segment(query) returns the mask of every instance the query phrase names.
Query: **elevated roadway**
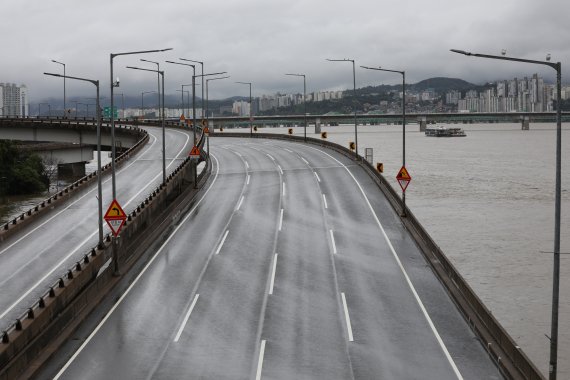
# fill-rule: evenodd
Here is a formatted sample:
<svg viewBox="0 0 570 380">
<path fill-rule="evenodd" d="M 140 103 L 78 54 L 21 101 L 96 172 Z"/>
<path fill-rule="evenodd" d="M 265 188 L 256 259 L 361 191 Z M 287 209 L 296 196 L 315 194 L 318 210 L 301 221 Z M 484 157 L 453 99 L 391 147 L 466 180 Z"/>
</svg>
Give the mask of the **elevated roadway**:
<svg viewBox="0 0 570 380">
<path fill-rule="evenodd" d="M 95 182 L 70 199 L 65 204 L 59 205 L 49 213 L 37 218 L 26 228 L 11 236 L 0 244 L 0 331 L 4 330 L 19 317 L 70 267 L 97 244 L 98 236 L 97 207 L 97 186 Z M 116 181 L 117 189 L 117 198 L 127 214 L 162 182 L 162 130 L 154 127 L 145 127 L 150 135 L 149 143 L 134 157 L 117 169 Z M 186 130 L 167 130 L 166 135 L 167 172 L 175 169 L 191 148 L 192 137 Z M 112 201 L 110 176 L 103 177 L 103 204 L 104 210 Z"/>
<path fill-rule="evenodd" d="M 397 215 L 371 178 L 348 158 L 331 150 L 297 143 L 219 137 L 211 140 L 213 174 L 191 210 L 181 219 L 168 239 L 149 250 L 149 259 L 136 277 L 124 278 L 123 292 L 112 295 L 102 309 L 90 317 L 45 368 L 39 378 L 72 379 L 140 378 L 167 379 L 191 378 L 205 379 L 501 379 L 498 370 L 436 278 Z"/>
</svg>

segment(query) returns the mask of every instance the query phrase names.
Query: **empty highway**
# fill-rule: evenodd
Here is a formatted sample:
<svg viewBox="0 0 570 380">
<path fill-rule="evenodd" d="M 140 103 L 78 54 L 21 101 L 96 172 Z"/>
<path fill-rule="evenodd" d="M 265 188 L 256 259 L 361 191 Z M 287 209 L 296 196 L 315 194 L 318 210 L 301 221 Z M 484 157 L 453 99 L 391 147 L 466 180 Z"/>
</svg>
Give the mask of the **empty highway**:
<svg viewBox="0 0 570 380">
<path fill-rule="evenodd" d="M 213 173 L 190 210 L 176 226 L 169 238 L 149 252 L 149 259 L 136 277 L 125 279 L 125 293 L 112 295 L 99 311 L 90 317 L 44 369 L 41 378 L 74 379 L 384 379 L 500 379 L 499 372 L 452 303 L 386 200 L 366 173 L 345 156 L 323 148 L 291 142 L 229 138 L 212 138 Z"/>
<path fill-rule="evenodd" d="M 95 181 L 79 193 L 43 216 L 37 218 L 29 225 L 0 244 L 0 331 L 4 330 L 32 305 L 68 269 L 93 247 L 97 245 L 98 237 L 97 208 L 97 182 Z M 150 138 L 147 144 L 133 157 L 117 169 L 116 179 L 117 199 L 128 214 L 162 182 L 162 130 L 158 128 L 148 127 Z M 167 172 L 175 169 L 187 155 L 192 145 L 191 132 L 180 130 L 166 130 Z M 107 174 L 103 179 L 103 213 L 112 201 L 111 176 Z M 104 233 L 110 232 L 105 222 Z"/>
</svg>

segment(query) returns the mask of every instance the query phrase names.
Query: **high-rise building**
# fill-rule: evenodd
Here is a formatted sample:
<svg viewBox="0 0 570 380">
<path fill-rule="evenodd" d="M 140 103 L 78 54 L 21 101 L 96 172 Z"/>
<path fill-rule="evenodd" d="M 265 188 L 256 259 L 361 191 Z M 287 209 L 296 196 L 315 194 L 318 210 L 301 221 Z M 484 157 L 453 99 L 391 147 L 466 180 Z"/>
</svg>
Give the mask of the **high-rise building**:
<svg viewBox="0 0 570 380">
<path fill-rule="evenodd" d="M 26 86 L 22 85 L 19 87 L 14 84 L 6 83 L 0 83 L 1 103 L 1 115 L 9 117 L 24 117 L 29 115 L 29 109 L 28 92 Z"/>
</svg>

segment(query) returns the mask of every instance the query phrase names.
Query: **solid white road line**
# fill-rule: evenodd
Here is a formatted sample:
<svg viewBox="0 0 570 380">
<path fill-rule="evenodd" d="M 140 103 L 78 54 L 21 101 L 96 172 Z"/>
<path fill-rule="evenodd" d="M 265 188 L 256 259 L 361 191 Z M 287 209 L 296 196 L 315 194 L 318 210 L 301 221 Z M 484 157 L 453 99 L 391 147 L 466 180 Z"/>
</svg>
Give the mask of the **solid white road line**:
<svg viewBox="0 0 570 380">
<path fill-rule="evenodd" d="M 248 168 L 250 167 L 247 161 L 243 161 L 245 162 L 246 169 L 250 169 Z"/>
<path fill-rule="evenodd" d="M 256 380 L 260 380 L 261 378 L 262 369 L 264 356 L 265 348 L 266 344 L 266 340 L 262 340 L 260 350 L 258 363 L 256 376 Z"/>
<path fill-rule="evenodd" d="M 337 254 L 337 250 L 334 237 L 333 231 L 331 228 L 329 231 L 330 233 L 331 241 L 333 249 L 333 254 Z"/>
<path fill-rule="evenodd" d="M 269 295 L 272 295 L 273 293 L 274 283 L 276 271 L 277 262 L 278 254 L 276 253 L 275 252 L 273 264 L 272 273 L 270 284 Z"/>
<path fill-rule="evenodd" d="M 73 355 L 56 375 L 53 380 L 58 380 L 67 369 L 79 355 L 82 351 L 102 327 L 116 309 L 127 296 L 166 246 L 194 212 L 212 188 L 217 179 L 219 172 L 219 164 L 217 159 L 213 153 L 212 156 L 216 162 L 216 173 L 212 182 L 200 199 L 188 213 L 184 218 L 180 224 L 176 227 L 172 233 L 157 251 L 123 294 L 111 309 Z"/>
<path fill-rule="evenodd" d="M 237 206 L 236 210 L 237 212 L 240 208 L 244 200 L 244 196 L 242 196 Z"/>
<path fill-rule="evenodd" d="M 286 193 L 286 185 L 284 181 L 283 183 L 282 189 L 283 191 L 283 197 L 285 197 Z"/>
<path fill-rule="evenodd" d="M 328 205 L 327 203 L 326 196 L 323 192 L 322 196 L 323 198 L 324 208 L 327 209 L 328 209 Z"/>
<path fill-rule="evenodd" d="M 314 172 L 314 174 L 318 182 L 321 182 L 320 178 L 316 172 Z"/>
<path fill-rule="evenodd" d="M 248 173 L 247 178 L 246 184 L 249 185 L 250 181 L 250 176 Z"/>
<path fill-rule="evenodd" d="M 342 291 L 341 295 L 344 311 L 348 334 L 348 338 L 350 342 L 354 341 L 351 324 L 348 310 L 346 300 L 345 293 L 343 292 Z"/>
<path fill-rule="evenodd" d="M 218 247 L 215 253 L 216 255 L 219 254 L 220 251 L 228 235 L 229 231 L 230 230 L 226 230 L 226 231 L 223 237 L 221 242 Z"/>
<path fill-rule="evenodd" d="M 309 165 L 309 162 L 303 157 L 301 157 L 302 160 L 308 165 Z"/>
<path fill-rule="evenodd" d="M 279 224 L 278 229 L 280 232 L 282 229 L 283 221 L 284 209 L 281 209 L 280 216 Z"/>
<path fill-rule="evenodd" d="M 398 265 L 413 295 L 438 342 L 453 370 L 459 380 L 464 380 L 461 374 L 437 330 L 417 292 L 390 240 L 378 218 L 369 200 L 360 184 L 350 170 L 338 160 L 329 154 L 317 148 L 312 148 L 326 155 L 341 165 L 348 173 L 356 184 L 364 198 L 372 214 L 388 245 L 390 250 Z"/>
<path fill-rule="evenodd" d="M 289 150 L 291 149 L 283 148 L 284 150 L 290 153 L 293 153 L 293 151 Z"/>
<path fill-rule="evenodd" d="M 200 294 L 196 294 L 192 303 L 180 327 L 174 339 L 174 342 L 178 342 L 179 339 L 185 327 L 194 308 Z"/>
<path fill-rule="evenodd" d="M 278 168 L 281 175 L 283 175 L 283 171 L 280 165 L 277 165 Z"/>
<path fill-rule="evenodd" d="M 275 158 L 269 154 L 265 154 L 272 160 L 275 161 Z"/>
</svg>

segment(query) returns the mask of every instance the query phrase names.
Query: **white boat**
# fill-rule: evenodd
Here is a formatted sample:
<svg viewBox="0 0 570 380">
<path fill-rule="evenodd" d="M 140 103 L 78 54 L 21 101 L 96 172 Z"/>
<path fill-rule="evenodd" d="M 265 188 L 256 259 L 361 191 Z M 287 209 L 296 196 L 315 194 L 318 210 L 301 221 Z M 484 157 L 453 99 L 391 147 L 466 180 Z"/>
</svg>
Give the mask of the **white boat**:
<svg viewBox="0 0 570 380">
<path fill-rule="evenodd" d="M 464 131 L 460 128 L 454 127 L 432 126 L 434 127 L 426 127 L 425 135 L 431 137 L 465 137 L 466 135 Z"/>
</svg>

